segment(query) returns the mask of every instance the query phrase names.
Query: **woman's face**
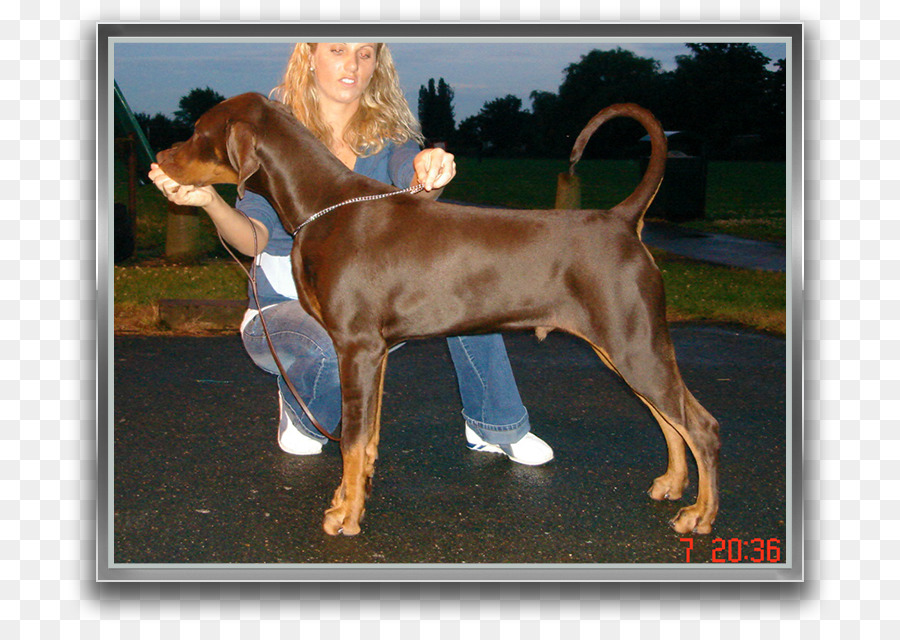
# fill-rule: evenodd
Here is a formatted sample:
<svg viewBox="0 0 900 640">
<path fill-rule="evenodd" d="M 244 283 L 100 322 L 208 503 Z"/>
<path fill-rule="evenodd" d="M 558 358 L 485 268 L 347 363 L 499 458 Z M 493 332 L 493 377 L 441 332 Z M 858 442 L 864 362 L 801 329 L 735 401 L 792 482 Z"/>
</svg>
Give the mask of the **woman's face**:
<svg viewBox="0 0 900 640">
<path fill-rule="evenodd" d="M 311 62 L 320 99 L 342 104 L 350 104 L 358 102 L 369 83 L 375 70 L 376 62 L 376 52 L 375 43 L 318 43 L 312 55 Z"/>
</svg>

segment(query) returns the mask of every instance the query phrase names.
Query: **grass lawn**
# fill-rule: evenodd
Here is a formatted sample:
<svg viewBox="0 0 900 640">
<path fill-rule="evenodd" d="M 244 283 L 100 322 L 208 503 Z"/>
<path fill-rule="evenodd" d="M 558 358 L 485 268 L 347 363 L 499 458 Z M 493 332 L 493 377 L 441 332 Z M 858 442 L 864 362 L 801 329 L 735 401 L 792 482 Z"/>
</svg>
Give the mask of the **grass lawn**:
<svg viewBox="0 0 900 640">
<path fill-rule="evenodd" d="M 706 219 L 687 223 L 693 228 L 779 242 L 785 240 L 786 189 L 785 164 L 773 162 L 719 162 L 708 165 Z M 458 175 L 445 190 L 444 197 L 448 199 L 507 207 L 545 209 L 554 207 L 557 175 L 568 170 L 568 163 L 560 160 L 532 159 L 483 159 L 457 158 Z M 575 167 L 582 184 L 582 207 L 604 209 L 615 205 L 630 195 L 640 179 L 638 164 L 632 161 L 583 160 Z"/>
<path fill-rule="evenodd" d="M 700 263 L 655 250 L 653 254 L 662 273 L 666 287 L 668 316 L 671 321 L 702 321 L 738 324 L 762 331 L 785 334 L 785 277 L 783 273 L 759 272 Z M 212 260 L 202 264 L 187 266 L 171 265 L 158 261 L 130 266 L 116 266 L 114 272 L 115 302 L 115 325 L 117 330 L 135 333 L 164 331 L 158 320 L 158 300 L 169 298 L 237 299 L 246 297 L 246 276 L 230 258 Z"/>
<path fill-rule="evenodd" d="M 245 275 L 221 246 L 211 223 L 201 212 L 196 264 L 172 266 L 161 258 L 165 252 L 167 209 L 165 201 L 152 184 L 138 188 L 137 250 L 134 257 L 114 267 L 115 322 L 117 330 L 159 332 L 157 301 L 164 298 L 236 299 L 246 297 Z M 653 250 L 665 280 L 670 321 L 686 320 L 731 323 L 780 334 L 785 332 L 785 274 L 756 272 L 695 262 Z M 785 163 L 714 163 L 709 166 L 706 220 L 690 223 L 690 227 L 785 242 Z M 458 174 L 443 194 L 446 199 L 519 208 L 551 208 L 554 204 L 557 174 L 569 168 L 563 161 L 457 158 Z M 578 164 L 584 208 L 609 208 L 630 194 L 639 178 L 636 162 L 587 160 Z M 127 202 L 127 191 L 117 171 L 115 202 Z M 234 201 L 235 187 L 228 185 L 218 187 L 227 201 Z"/>
<path fill-rule="evenodd" d="M 786 277 L 784 273 L 757 271 L 727 267 L 697 262 L 660 251 L 651 250 L 662 273 L 666 289 L 667 314 L 670 321 L 697 321 L 736 324 L 763 331 L 784 335 L 786 330 L 785 294 L 786 290 Z"/>
</svg>

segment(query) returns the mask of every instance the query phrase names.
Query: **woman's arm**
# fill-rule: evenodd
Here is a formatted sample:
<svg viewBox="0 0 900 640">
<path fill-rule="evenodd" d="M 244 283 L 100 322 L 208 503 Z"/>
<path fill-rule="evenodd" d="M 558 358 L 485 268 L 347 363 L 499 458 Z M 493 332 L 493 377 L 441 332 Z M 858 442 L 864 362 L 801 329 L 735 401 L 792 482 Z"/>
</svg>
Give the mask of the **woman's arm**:
<svg viewBox="0 0 900 640">
<path fill-rule="evenodd" d="M 177 183 L 161 170 L 157 164 L 153 162 L 148 176 L 162 193 L 172 202 L 179 205 L 200 207 L 207 213 L 224 240 L 240 252 L 250 256 L 258 254 L 266 247 L 269 237 L 268 229 L 258 221 L 250 219 L 227 203 L 212 186 L 196 187 Z M 254 238 L 254 228 L 257 233 Z"/>
</svg>

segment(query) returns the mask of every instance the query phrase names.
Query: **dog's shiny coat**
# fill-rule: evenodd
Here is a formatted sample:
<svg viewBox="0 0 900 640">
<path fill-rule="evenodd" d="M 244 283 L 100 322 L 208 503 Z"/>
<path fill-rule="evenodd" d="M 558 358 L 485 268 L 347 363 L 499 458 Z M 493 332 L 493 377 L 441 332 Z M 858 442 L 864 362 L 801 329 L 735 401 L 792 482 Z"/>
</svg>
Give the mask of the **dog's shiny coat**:
<svg viewBox="0 0 900 640">
<path fill-rule="evenodd" d="M 406 339 L 531 328 L 541 337 L 555 328 L 585 339 L 605 363 L 622 377 L 658 420 L 668 446 L 668 470 L 648 490 L 652 499 L 679 499 L 688 483 L 685 443 L 691 449 L 699 468 L 698 501 L 680 510 L 671 523 L 678 533 L 709 533 L 718 509 L 718 424 L 687 390 L 679 372 L 666 321 L 663 285 L 659 271 L 640 238 L 642 217 L 662 182 L 667 146 L 661 126 L 648 112 L 635 105 L 615 105 L 600 112 L 578 137 L 572 159 L 577 159 L 593 130 L 617 115 L 636 118 L 651 134 L 652 150 L 649 168 L 634 193 L 611 210 L 525 211 L 462 207 L 407 194 L 343 206 L 300 230 L 291 254 L 299 302 L 329 333 L 338 355 L 342 394 L 342 434 L 343 476 L 323 524 L 327 534 L 358 534 L 377 456 L 383 382 L 389 347 Z M 231 182 L 267 197 L 290 233 L 311 214 L 356 196 L 389 192 L 394 188 L 351 172 L 282 105 L 255 94 L 244 94 L 221 103 L 199 118 L 191 139 L 157 155 L 159 166 L 175 181 L 196 186 Z"/>
</svg>

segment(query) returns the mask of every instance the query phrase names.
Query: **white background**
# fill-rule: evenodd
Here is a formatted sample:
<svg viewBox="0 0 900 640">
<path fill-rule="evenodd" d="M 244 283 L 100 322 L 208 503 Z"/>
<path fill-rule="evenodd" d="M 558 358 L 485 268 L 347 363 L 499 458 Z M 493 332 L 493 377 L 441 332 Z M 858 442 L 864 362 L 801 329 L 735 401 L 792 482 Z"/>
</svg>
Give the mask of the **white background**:
<svg viewBox="0 0 900 640">
<path fill-rule="evenodd" d="M 900 4 L 881 2 L 674 1 L 360 0 L 92 1 L 19 1 L 0 8 L 0 197 L 4 202 L 0 224 L 0 277 L 3 368 L 0 377 L 0 638 L 270 638 L 274 637 L 419 638 L 484 638 L 671 637 L 900 637 L 900 534 L 898 397 L 900 259 L 898 81 L 900 77 Z M 800 21 L 806 25 L 805 106 L 805 440 L 806 584 L 727 584 L 523 584 L 243 585 L 191 584 L 95 584 L 96 389 L 95 22 L 136 21 L 579 21 Z"/>
</svg>

